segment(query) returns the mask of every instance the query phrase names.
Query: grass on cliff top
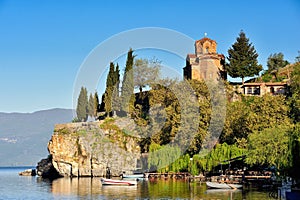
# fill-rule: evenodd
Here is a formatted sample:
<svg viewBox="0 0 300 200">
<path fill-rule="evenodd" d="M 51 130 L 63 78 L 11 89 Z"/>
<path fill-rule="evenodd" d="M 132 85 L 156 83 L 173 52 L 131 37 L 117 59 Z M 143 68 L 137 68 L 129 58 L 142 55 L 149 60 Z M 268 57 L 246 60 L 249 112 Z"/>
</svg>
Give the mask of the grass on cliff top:
<svg viewBox="0 0 300 200">
<path fill-rule="evenodd" d="M 102 124 L 100 126 L 101 129 L 108 130 L 112 130 L 117 134 L 128 137 L 133 137 L 128 130 L 123 129 L 121 130 L 115 123 L 116 119 L 114 118 L 106 118 Z"/>
</svg>

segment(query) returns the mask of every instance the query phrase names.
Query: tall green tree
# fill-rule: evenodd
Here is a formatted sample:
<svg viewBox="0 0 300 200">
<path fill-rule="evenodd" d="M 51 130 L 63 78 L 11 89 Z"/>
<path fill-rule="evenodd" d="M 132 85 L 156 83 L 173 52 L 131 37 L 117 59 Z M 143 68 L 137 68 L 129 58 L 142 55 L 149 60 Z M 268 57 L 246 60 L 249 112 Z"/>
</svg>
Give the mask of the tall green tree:
<svg viewBox="0 0 300 200">
<path fill-rule="evenodd" d="M 114 84 L 112 92 L 112 110 L 115 111 L 119 111 L 120 109 L 120 87 L 119 89 L 120 85 L 120 71 L 118 63 L 117 62 L 116 68 L 114 72 Z"/>
<path fill-rule="evenodd" d="M 92 93 L 90 93 L 88 103 L 88 114 L 87 112 L 88 116 L 92 117 L 96 116 L 94 114 L 94 98 Z"/>
<path fill-rule="evenodd" d="M 88 102 L 87 89 L 85 87 L 81 87 L 81 90 L 78 98 L 76 111 L 77 117 L 79 121 L 86 121 L 88 116 Z"/>
<path fill-rule="evenodd" d="M 285 66 L 290 63 L 286 60 L 284 60 L 284 56 L 283 53 L 279 52 L 280 53 L 275 53 L 270 55 L 268 58 L 267 64 L 268 70 L 268 72 L 272 72 L 274 70 L 278 71 L 278 69 L 285 67 Z"/>
<path fill-rule="evenodd" d="M 105 110 L 107 114 L 112 114 L 112 111 L 116 110 L 113 108 L 113 104 L 116 104 L 116 101 L 118 101 L 119 94 L 119 76 L 120 78 L 119 71 L 119 66 L 117 65 L 116 69 L 115 66 L 113 62 L 111 62 L 110 65 L 109 73 L 108 74 L 106 84 L 106 89 L 104 97 L 104 100 Z"/>
<path fill-rule="evenodd" d="M 99 97 L 97 91 L 94 93 L 94 104 L 93 108 L 94 108 L 93 112 L 95 117 L 97 117 L 97 116 L 99 109 Z"/>
<path fill-rule="evenodd" d="M 125 69 L 122 82 L 121 101 L 121 110 L 128 112 L 130 109 L 130 107 L 133 107 L 134 101 L 134 88 L 133 71 L 133 67 L 135 55 L 133 55 L 134 50 L 130 49 L 127 54 L 126 66 Z"/>
<path fill-rule="evenodd" d="M 258 59 L 258 55 L 252 43 L 249 43 L 249 39 L 248 39 L 243 31 L 239 32 L 239 37 L 237 37 L 236 41 L 228 51 L 228 55 L 229 55 L 227 58 L 230 64 L 226 65 L 226 69 L 228 73 L 231 77 L 235 78 L 239 77 L 242 78 L 242 83 L 244 83 L 244 78 L 247 77 L 251 77 L 255 75 L 259 75 L 259 73 L 262 69 L 262 65 L 258 64 L 257 57 Z"/>
</svg>

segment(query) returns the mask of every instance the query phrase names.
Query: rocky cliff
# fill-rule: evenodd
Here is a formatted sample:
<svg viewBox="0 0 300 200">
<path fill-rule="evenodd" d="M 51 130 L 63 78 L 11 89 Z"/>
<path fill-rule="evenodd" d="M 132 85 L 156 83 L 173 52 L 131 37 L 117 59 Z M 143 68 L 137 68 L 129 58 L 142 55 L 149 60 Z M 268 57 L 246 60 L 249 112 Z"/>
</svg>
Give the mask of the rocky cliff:
<svg viewBox="0 0 300 200">
<path fill-rule="evenodd" d="M 113 176 L 118 176 L 124 171 L 129 171 L 136 168 L 140 159 L 140 148 L 138 144 L 138 137 L 131 135 L 125 133 L 128 132 L 118 126 L 117 127 L 115 120 L 111 119 L 100 122 L 77 123 L 59 124 L 55 126 L 55 129 L 51 139 L 48 144 L 48 150 L 52 158 L 52 163 L 54 167 L 59 173 L 62 176 L 105 176 L 106 167 L 110 167 Z"/>
</svg>

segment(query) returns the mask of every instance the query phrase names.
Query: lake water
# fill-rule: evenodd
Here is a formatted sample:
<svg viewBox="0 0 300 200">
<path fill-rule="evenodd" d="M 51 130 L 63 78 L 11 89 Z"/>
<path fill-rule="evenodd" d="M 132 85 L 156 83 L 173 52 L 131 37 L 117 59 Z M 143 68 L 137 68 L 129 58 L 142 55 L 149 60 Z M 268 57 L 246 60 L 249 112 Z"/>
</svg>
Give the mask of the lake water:
<svg viewBox="0 0 300 200">
<path fill-rule="evenodd" d="M 100 178 L 61 178 L 53 181 L 45 180 L 39 177 L 33 177 L 19 176 L 18 172 L 28 169 L 28 167 L 24 168 L 19 167 L 15 168 L 0 168 L 0 199 L 81 199 L 183 199 L 224 200 L 228 200 L 232 199 L 239 200 L 245 199 L 250 200 L 264 200 L 271 199 L 267 191 L 264 192 L 255 190 L 238 190 L 230 191 L 206 189 L 205 184 L 195 183 L 189 183 L 185 181 L 157 180 L 155 181 L 142 181 L 136 186 L 102 186 L 100 182 Z"/>
</svg>

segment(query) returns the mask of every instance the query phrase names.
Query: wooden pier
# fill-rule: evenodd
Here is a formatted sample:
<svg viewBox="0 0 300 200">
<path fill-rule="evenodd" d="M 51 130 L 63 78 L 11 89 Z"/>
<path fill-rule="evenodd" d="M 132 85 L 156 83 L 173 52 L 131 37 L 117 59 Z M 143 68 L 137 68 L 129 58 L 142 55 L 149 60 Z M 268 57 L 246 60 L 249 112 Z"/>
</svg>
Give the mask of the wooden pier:
<svg viewBox="0 0 300 200">
<path fill-rule="evenodd" d="M 145 177 L 151 179 L 151 178 L 164 179 L 189 179 L 190 176 L 191 178 L 191 174 L 187 172 L 181 172 L 175 173 L 169 172 L 167 173 L 145 173 Z"/>
</svg>

